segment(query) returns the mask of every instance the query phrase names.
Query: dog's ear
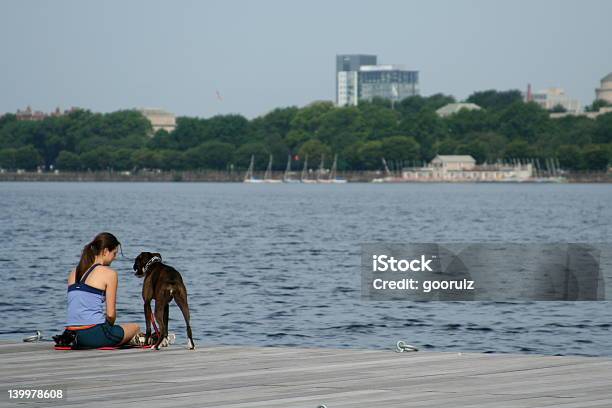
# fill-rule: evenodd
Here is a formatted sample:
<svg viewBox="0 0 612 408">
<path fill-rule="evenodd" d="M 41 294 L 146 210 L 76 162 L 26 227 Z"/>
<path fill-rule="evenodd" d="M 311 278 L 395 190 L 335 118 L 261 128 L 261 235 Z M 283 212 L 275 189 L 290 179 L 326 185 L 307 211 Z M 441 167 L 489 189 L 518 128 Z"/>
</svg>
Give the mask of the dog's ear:
<svg viewBox="0 0 612 408">
<path fill-rule="evenodd" d="M 156 256 L 159 257 L 160 261 L 162 260 L 162 257 L 160 253 L 152 253 L 151 256 L 152 254 L 151 258 Z"/>
<path fill-rule="evenodd" d="M 136 276 L 142 277 L 144 274 L 142 270 L 143 267 L 146 262 L 147 254 L 149 254 L 145 252 L 141 252 L 136 258 L 133 267 Z"/>
<path fill-rule="evenodd" d="M 135 259 L 134 261 L 133 270 L 136 271 L 138 270 L 139 262 L 140 258 L 142 254 L 139 254 Z"/>
</svg>

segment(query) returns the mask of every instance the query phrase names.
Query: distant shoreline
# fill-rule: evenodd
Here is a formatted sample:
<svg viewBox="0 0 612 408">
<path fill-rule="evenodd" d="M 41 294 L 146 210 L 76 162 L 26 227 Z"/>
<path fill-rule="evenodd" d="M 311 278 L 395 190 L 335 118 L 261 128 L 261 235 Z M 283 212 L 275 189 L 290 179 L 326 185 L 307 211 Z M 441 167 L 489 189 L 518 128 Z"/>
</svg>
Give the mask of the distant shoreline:
<svg viewBox="0 0 612 408">
<path fill-rule="evenodd" d="M 244 172 L 234 172 L 207 170 L 201 171 L 164 171 L 160 172 L 142 171 L 135 173 L 130 173 L 110 171 L 84 172 L 0 172 L 0 182 L 242 182 L 244 178 Z M 612 183 L 612 172 L 589 172 L 587 173 L 572 173 L 567 175 L 567 183 Z M 338 176 L 350 182 L 370 182 L 374 179 L 383 176 L 381 172 L 369 171 L 350 171 L 348 172 L 338 172 Z M 282 180 L 284 172 L 279 171 L 272 174 L 272 178 Z M 255 177 L 263 178 L 263 173 Z M 423 181 L 409 183 L 424 183 Z M 434 181 L 438 183 L 443 181 Z"/>
</svg>

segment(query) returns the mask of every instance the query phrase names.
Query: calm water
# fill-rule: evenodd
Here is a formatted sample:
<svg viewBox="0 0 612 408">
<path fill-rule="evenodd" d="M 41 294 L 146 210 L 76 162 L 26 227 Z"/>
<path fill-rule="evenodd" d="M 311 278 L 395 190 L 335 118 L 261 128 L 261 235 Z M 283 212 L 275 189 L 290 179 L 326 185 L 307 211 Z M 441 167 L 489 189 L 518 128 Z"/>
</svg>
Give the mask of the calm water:
<svg viewBox="0 0 612 408">
<path fill-rule="evenodd" d="M 67 272 L 77 263 L 81 247 L 100 231 L 111 231 L 123 242 L 123 256 L 112 264 L 119 271 L 118 321 L 142 321 L 141 281 L 132 275 L 133 258 L 141 251 L 161 252 L 165 262 L 178 268 L 187 283 L 194 335 L 199 346 L 218 344 L 377 348 L 391 348 L 399 338 L 427 349 L 451 351 L 528 352 L 550 354 L 612 355 L 612 306 L 611 302 L 555 303 L 446 303 L 372 302 L 360 300 L 360 242 L 598 242 L 609 241 L 612 212 L 612 188 L 608 185 L 496 185 L 492 184 L 320 185 L 271 185 L 155 183 L 0 183 L 0 317 L 0 340 L 19 340 L 39 328 L 47 338 L 59 331 L 64 322 Z M 185 343 L 184 326 L 177 306 L 170 309 L 170 330 L 177 333 L 177 342 Z"/>
</svg>

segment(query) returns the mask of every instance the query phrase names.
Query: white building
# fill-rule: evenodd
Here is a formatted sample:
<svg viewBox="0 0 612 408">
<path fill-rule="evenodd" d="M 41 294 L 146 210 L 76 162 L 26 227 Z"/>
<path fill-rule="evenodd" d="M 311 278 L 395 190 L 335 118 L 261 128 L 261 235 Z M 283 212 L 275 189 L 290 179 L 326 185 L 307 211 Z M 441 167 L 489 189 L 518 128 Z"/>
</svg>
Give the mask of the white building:
<svg viewBox="0 0 612 408">
<path fill-rule="evenodd" d="M 602 78 L 600 88 L 596 88 L 596 100 L 603 100 L 607 102 L 612 103 L 612 72 Z"/>
<path fill-rule="evenodd" d="M 337 106 L 356 106 L 358 103 L 358 71 L 342 71 L 337 73 Z"/>
<path fill-rule="evenodd" d="M 155 108 L 141 108 L 136 110 L 147 118 L 151 124 L 154 133 L 158 130 L 163 129 L 168 132 L 172 132 L 176 127 L 176 120 L 175 115 L 171 113 L 161 109 Z"/>
<path fill-rule="evenodd" d="M 582 107 L 580 101 L 573 99 L 566 95 L 564 89 L 560 88 L 550 88 L 542 90 L 533 93 L 532 100 L 547 110 L 551 110 L 558 106 L 562 106 L 568 113 L 577 113 L 582 111 Z"/>
<path fill-rule="evenodd" d="M 495 164 L 476 165 L 475 159 L 469 155 L 438 155 L 425 167 L 403 169 L 401 181 L 414 182 L 505 182 L 513 181 L 518 182 L 530 180 L 533 176 L 533 167 L 531 163 L 522 163 L 518 162 L 509 164 L 505 164 L 501 163 Z"/>
<path fill-rule="evenodd" d="M 470 155 L 436 155 L 432 161 L 430 162 L 430 166 L 436 169 L 441 169 L 445 171 L 452 170 L 470 170 L 474 168 L 476 164 L 475 159 Z"/>
<path fill-rule="evenodd" d="M 447 117 L 457 113 L 463 109 L 468 110 L 481 110 L 482 108 L 476 104 L 470 103 L 451 103 L 440 108 L 435 112 L 441 117 Z"/>
</svg>

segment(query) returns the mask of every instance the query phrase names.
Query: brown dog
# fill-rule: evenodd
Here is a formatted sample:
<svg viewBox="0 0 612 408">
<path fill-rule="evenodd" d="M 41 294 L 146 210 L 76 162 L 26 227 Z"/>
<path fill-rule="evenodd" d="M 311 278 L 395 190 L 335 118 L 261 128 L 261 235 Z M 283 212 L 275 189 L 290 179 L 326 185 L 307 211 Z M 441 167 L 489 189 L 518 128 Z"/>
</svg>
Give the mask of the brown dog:
<svg viewBox="0 0 612 408">
<path fill-rule="evenodd" d="M 141 252 L 135 260 L 133 267 L 136 276 L 144 278 L 142 294 L 144 302 L 144 310 L 146 325 L 145 345 L 151 336 L 151 301 L 155 299 L 155 319 L 159 326 L 160 334 L 154 347 L 158 350 L 161 343 L 168 335 L 169 304 L 173 298 L 181 311 L 186 323 L 188 342 L 188 347 L 193 350 L 195 346 L 190 325 L 190 314 L 187 299 L 187 292 L 180 273 L 170 266 L 163 264 L 160 253 Z"/>
</svg>

